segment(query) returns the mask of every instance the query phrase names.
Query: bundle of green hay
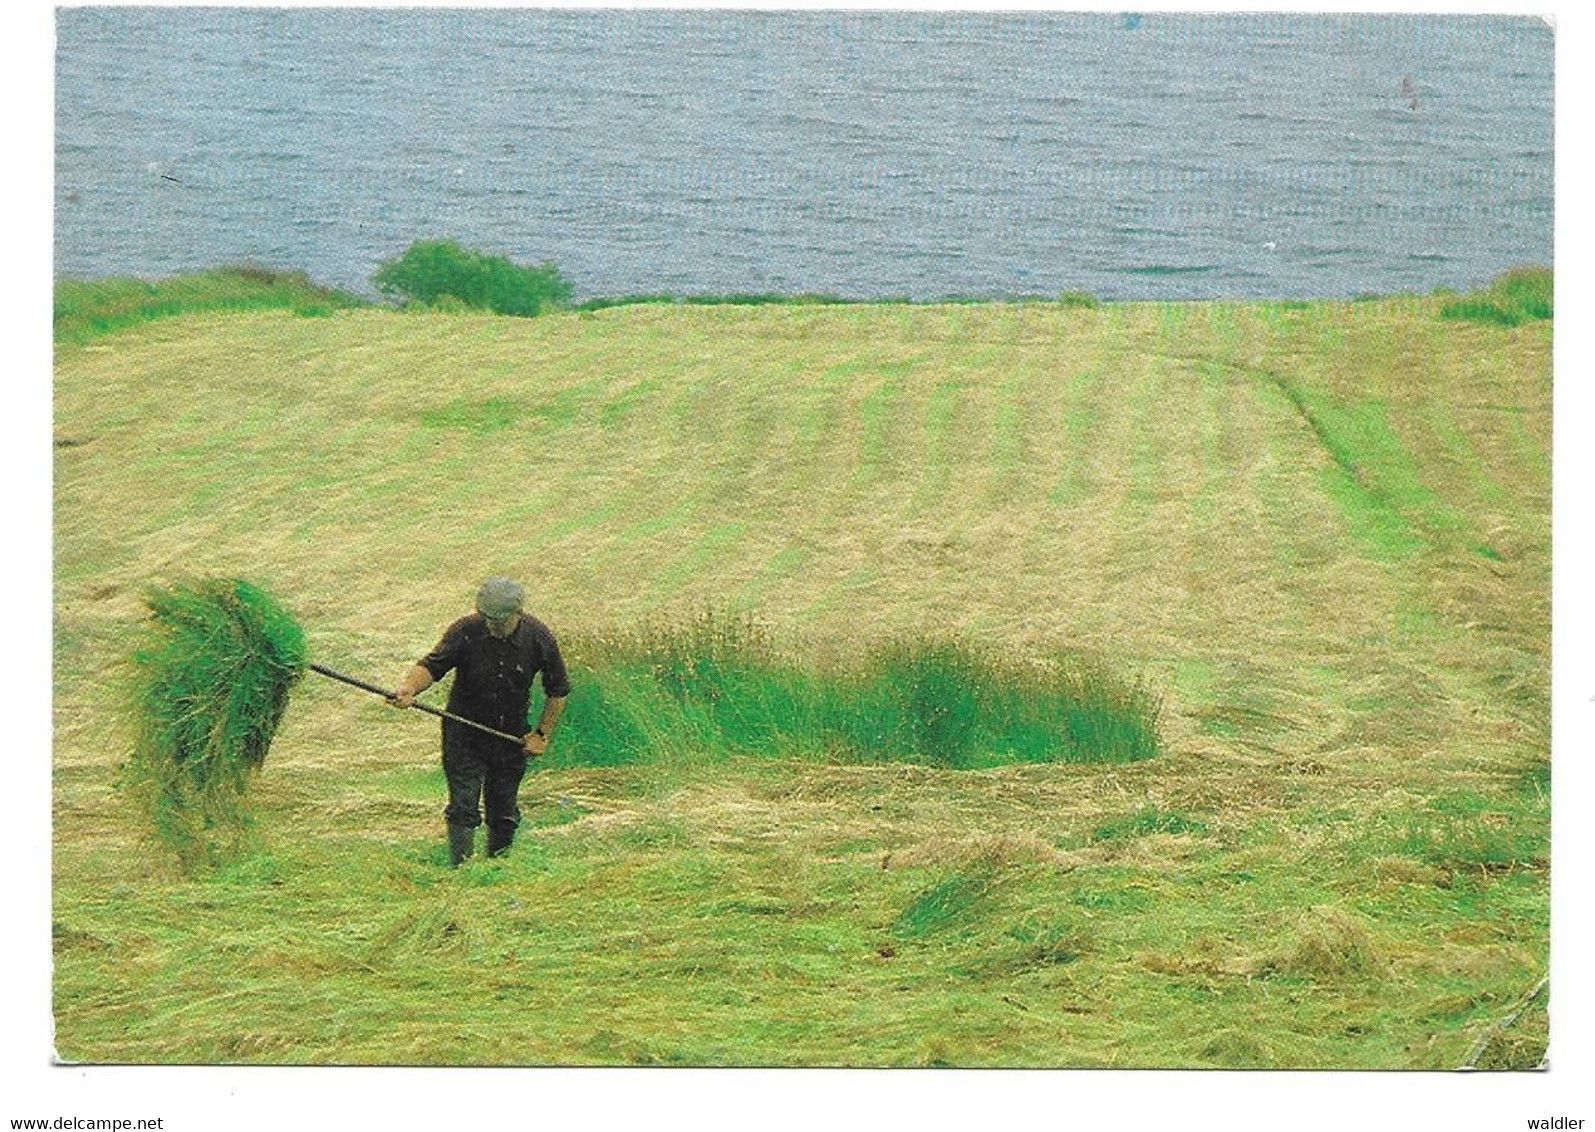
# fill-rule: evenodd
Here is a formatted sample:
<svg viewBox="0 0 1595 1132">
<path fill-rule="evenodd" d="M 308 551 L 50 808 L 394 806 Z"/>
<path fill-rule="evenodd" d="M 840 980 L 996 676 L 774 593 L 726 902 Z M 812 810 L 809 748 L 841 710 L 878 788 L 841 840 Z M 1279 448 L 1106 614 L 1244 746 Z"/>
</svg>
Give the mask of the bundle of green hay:
<svg viewBox="0 0 1595 1132">
<path fill-rule="evenodd" d="M 239 842 L 247 820 L 244 805 L 250 775 L 261 767 L 287 704 L 289 691 L 305 671 L 306 651 L 303 629 L 266 592 L 238 578 L 181 583 L 151 591 L 145 600 L 152 619 L 147 641 L 133 653 L 135 746 L 127 770 L 127 782 L 145 805 L 157 836 L 190 865 L 210 860 Z"/>
</svg>

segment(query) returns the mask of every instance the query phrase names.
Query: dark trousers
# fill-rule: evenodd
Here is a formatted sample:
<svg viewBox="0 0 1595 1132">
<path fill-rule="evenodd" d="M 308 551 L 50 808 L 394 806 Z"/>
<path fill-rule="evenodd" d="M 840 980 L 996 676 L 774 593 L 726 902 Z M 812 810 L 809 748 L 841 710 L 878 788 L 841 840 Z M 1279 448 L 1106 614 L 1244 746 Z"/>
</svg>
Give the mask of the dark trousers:
<svg viewBox="0 0 1595 1132">
<path fill-rule="evenodd" d="M 489 853 L 501 851 L 511 844 L 521 816 L 518 804 L 518 790 L 526 770 L 527 756 L 523 748 L 487 736 L 477 737 L 466 729 L 457 730 L 445 722 L 443 737 L 443 766 L 448 785 L 449 801 L 445 813 L 446 822 L 453 826 L 472 829 L 482 824 L 485 806 Z"/>
</svg>

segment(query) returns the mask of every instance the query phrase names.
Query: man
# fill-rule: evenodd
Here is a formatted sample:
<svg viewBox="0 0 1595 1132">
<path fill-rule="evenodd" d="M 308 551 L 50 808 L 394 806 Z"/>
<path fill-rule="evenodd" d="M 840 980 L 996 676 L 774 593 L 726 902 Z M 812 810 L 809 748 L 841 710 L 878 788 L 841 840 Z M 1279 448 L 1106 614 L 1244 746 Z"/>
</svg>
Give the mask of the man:
<svg viewBox="0 0 1595 1132">
<path fill-rule="evenodd" d="M 451 624 L 435 648 L 409 671 L 390 700 L 397 708 L 410 708 L 416 695 L 453 669 L 457 674 L 447 703 L 448 711 L 500 731 L 519 735 L 525 731 L 532 681 L 541 672 L 545 699 L 538 725 L 517 745 L 448 719 L 442 722 L 442 760 L 450 794 L 445 814 L 451 867 L 457 866 L 470 854 L 485 800 L 488 856 L 500 856 L 510 848 L 520 819 L 518 791 L 529 757 L 545 754 L 570 689 L 565 666 L 553 634 L 546 625 L 523 612 L 523 587 L 505 577 L 492 577 L 483 582 L 476 597 L 476 612 Z"/>
</svg>

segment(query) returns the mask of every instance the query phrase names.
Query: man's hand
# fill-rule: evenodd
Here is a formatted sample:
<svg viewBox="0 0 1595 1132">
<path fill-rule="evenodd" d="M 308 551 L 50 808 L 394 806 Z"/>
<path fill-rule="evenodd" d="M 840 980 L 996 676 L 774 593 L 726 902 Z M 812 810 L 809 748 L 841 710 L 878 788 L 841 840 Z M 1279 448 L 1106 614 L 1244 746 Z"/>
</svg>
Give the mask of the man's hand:
<svg viewBox="0 0 1595 1132">
<path fill-rule="evenodd" d="M 412 706 L 417 695 L 433 683 L 431 673 L 423 665 L 415 665 L 406 675 L 398 687 L 387 699 L 390 704 L 401 709 L 408 709 Z"/>
<path fill-rule="evenodd" d="M 545 753 L 549 744 L 549 738 L 535 730 L 525 735 L 523 747 L 526 753 L 532 757 L 540 757 Z"/>
</svg>

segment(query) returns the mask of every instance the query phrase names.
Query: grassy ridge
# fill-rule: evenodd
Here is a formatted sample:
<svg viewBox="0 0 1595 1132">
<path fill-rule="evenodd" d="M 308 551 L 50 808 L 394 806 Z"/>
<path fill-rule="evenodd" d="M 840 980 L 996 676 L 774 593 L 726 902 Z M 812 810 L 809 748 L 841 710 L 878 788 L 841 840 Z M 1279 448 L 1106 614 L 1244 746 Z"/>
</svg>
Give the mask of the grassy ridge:
<svg viewBox="0 0 1595 1132">
<path fill-rule="evenodd" d="M 269 311 L 133 325 L 97 350 L 63 344 L 56 373 L 55 908 L 57 1039 L 67 1058 L 229 1061 L 1455 1066 L 1544 975 L 1548 936 L 1550 322 L 1504 325 L 1440 318 L 1443 297 L 1370 302 L 959 306 L 633 306 L 522 319 L 349 310 L 313 320 Z M 1156 759 L 976 767 L 723 755 L 696 736 L 670 758 L 577 766 L 575 717 L 522 790 L 529 830 L 509 859 L 450 874 L 439 867 L 443 794 L 433 728 L 324 680 L 298 688 L 256 790 L 254 849 L 226 872 L 185 881 L 144 845 L 115 783 L 116 673 L 150 580 L 197 573 L 256 577 L 306 625 L 313 658 L 391 682 L 467 604 L 477 578 L 502 571 L 525 576 L 532 606 L 574 650 L 715 607 L 810 642 L 818 670 L 901 639 L 973 641 L 1019 666 L 1064 652 L 1145 677 L 1163 699 Z M 1537 1004 L 1486 1047 L 1485 1065 L 1533 1065 L 1544 1051 L 1545 1010 Z M 633 680 L 649 720 L 687 705 Z"/>
<path fill-rule="evenodd" d="M 1067 291 L 1059 295 L 947 296 L 931 300 L 846 298 L 832 293 L 670 293 L 599 296 L 572 304 L 570 286 L 551 263 L 531 269 L 445 241 L 421 241 L 377 271 L 373 281 L 384 294 L 422 310 L 461 312 L 474 310 L 531 317 L 560 308 L 587 313 L 634 305 L 698 306 L 981 305 L 996 303 L 1045 304 L 1092 309 L 1102 304 L 1087 292 Z M 55 334 L 57 341 L 78 342 L 153 318 L 217 310 L 289 309 L 311 317 L 367 303 L 351 293 L 314 284 L 303 272 L 282 272 L 247 264 L 178 275 L 154 282 L 134 278 L 60 279 L 55 288 Z M 1527 267 L 1507 272 L 1487 286 L 1440 306 L 1439 317 L 1506 326 L 1553 317 L 1553 274 L 1549 268 Z M 1296 301 L 1278 304 L 1283 309 L 1305 309 L 1309 304 Z M 1378 302 L 1379 296 L 1364 296 L 1357 301 Z"/>
<path fill-rule="evenodd" d="M 312 317 L 328 315 L 334 311 L 364 305 L 362 301 L 348 293 L 314 284 L 303 272 L 279 272 L 246 264 L 174 276 L 157 282 L 126 278 L 92 280 L 58 279 L 54 288 L 54 339 L 59 343 L 83 343 L 106 333 L 177 314 L 222 311 L 281 309 Z"/>
<path fill-rule="evenodd" d="M 1546 268 L 1523 268 L 1506 273 L 1487 287 L 1445 304 L 1441 309 L 1441 318 L 1465 320 L 1510 327 L 1529 320 L 1550 320 L 1554 315 L 1554 283 L 1552 271 Z"/>
</svg>

